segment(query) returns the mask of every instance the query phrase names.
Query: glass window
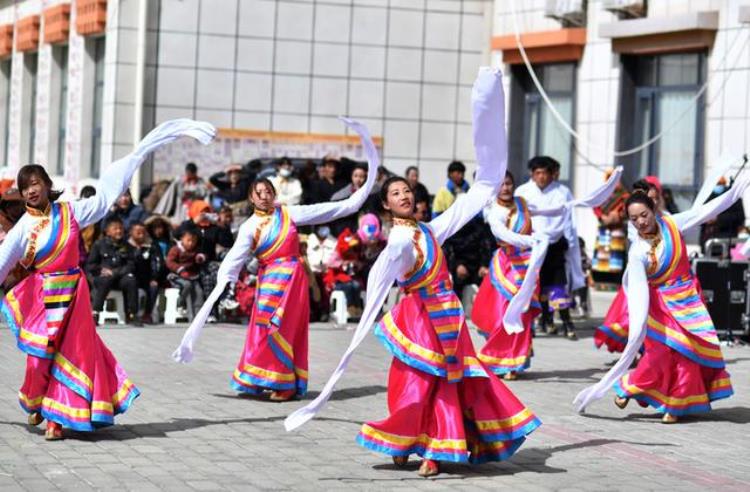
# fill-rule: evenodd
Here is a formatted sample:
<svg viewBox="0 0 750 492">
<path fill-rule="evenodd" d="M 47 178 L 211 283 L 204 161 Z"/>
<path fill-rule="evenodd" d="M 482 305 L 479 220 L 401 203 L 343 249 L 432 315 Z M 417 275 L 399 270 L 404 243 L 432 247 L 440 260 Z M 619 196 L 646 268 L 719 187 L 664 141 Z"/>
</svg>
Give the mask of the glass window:
<svg viewBox="0 0 750 492">
<path fill-rule="evenodd" d="M 664 186 L 672 190 L 679 209 L 684 210 L 690 207 L 699 180 L 702 161 L 703 119 L 703 102 L 701 97 L 696 105 L 693 100 L 704 80 L 705 55 L 700 53 L 663 55 L 638 59 L 635 65 L 638 70 L 654 70 L 650 85 L 643 77 L 635 77 L 639 82 L 635 88 L 636 102 L 636 121 L 633 145 L 638 145 L 656 136 L 664 129 L 670 128 L 660 139 L 642 151 L 638 157 L 640 177 L 650 174 L 658 176 Z"/>
<path fill-rule="evenodd" d="M 526 162 L 534 156 L 547 155 L 559 161 L 561 166 L 560 180 L 568 183 L 572 182 L 573 146 L 573 140 L 571 135 L 561 126 L 545 103 L 532 82 L 525 94 L 524 123 L 524 158 Z M 576 68 L 574 64 L 549 64 L 536 67 L 536 72 L 552 104 L 569 125 L 574 126 L 575 82 Z"/>
<path fill-rule="evenodd" d="M 103 99 L 104 71 L 105 37 L 94 39 L 93 53 L 94 69 L 93 104 L 92 133 L 91 148 L 91 177 L 99 177 L 101 162 L 102 120 Z"/>
<path fill-rule="evenodd" d="M 57 142 L 57 158 L 56 171 L 58 175 L 64 175 L 64 166 L 66 155 L 66 145 L 65 145 L 67 121 L 68 85 L 68 46 L 61 46 L 56 51 L 56 59 L 59 69 L 60 84 L 59 89 L 59 104 Z"/>
<path fill-rule="evenodd" d="M 35 148 L 36 126 L 36 108 L 37 86 L 38 58 L 38 53 L 33 53 L 24 55 L 24 59 L 28 76 L 28 87 L 30 88 L 29 113 L 29 140 L 28 159 L 32 164 L 35 160 Z"/>
<path fill-rule="evenodd" d="M 10 104 L 11 96 L 11 60 L 10 59 L 0 62 L 0 75 L 2 78 L 3 90 L 0 102 L 4 105 L 2 109 L 3 121 L 3 134 L 2 161 L 3 163 L 7 162 L 8 149 L 9 129 Z"/>
</svg>

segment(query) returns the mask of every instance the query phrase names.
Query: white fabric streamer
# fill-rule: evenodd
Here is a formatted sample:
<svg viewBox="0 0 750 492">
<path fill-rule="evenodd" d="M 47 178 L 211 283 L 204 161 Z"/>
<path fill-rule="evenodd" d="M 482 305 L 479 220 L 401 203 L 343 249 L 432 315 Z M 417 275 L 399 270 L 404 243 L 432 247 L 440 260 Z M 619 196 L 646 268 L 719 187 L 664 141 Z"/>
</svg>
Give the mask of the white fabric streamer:
<svg viewBox="0 0 750 492">
<path fill-rule="evenodd" d="M 429 224 L 438 243 L 442 242 L 475 216 L 497 192 L 507 167 L 507 145 L 504 127 L 505 113 L 501 74 L 487 67 L 482 67 L 474 84 L 472 95 L 473 136 L 478 165 L 475 182 L 468 192 L 457 199 L 451 207 Z M 379 256 L 369 274 L 365 309 L 350 344 L 333 373 L 316 399 L 289 415 L 284 422 L 285 430 L 291 431 L 299 427 L 314 417 L 323 407 L 330 397 L 336 384 L 344 373 L 354 352 L 369 332 L 395 279 L 411 268 L 415 260 L 410 254 L 413 250 L 411 239 L 412 231 L 406 228 L 394 226 L 385 251 Z"/>
<path fill-rule="evenodd" d="M 527 311 L 536 286 L 538 275 L 545 258 L 550 241 L 562 233 L 558 230 L 535 232 L 534 236 L 536 239 L 532 251 L 526 275 L 519 290 L 511 300 L 506 311 L 503 321 L 505 330 L 510 334 L 523 332 L 522 314 Z M 623 172 L 622 166 L 618 166 L 606 182 L 582 199 L 571 202 L 565 205 L 565 214 L 572 214 L 572 207 L 595 207 L 600 205 L 612 194 L 620 179 Z"/>
<path fill-rule="evenodd" d="M 177 349 L 173 352 L 172 357 L 176 362 L 185 363 L 192 361 L 194 354 L 194 346 L 201 334 L 212 308 L 223 292 L 227 284 L 236 281 L 248 255 L 253 246 L 252 241 L 258 221 L 257 216 L 251 216 L 240 227 L 236 241 L 222 262 L 218 272 L 216 285 L 186 331 Z M 360 136 L 368 163 L 368 176 L 365 184 L 348 198 L 342 201 L 321 203 L 312 205 L 295 205 L 287 208 L 291 219 L 296 225 L 312 225 L 332 221 L 356 212 L 368 197 L 376 181 L 379 164 L 378 152 L 365 125 L 348 118 L 338 118 Z"/>
</svg>

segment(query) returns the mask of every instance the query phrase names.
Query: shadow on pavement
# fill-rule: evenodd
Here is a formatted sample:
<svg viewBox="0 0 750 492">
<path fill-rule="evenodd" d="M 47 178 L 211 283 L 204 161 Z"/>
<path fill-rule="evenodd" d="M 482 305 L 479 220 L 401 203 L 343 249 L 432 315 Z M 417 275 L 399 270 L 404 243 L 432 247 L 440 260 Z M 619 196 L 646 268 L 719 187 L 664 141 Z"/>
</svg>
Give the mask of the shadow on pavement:
<svg viewBox="0 0 750 492">
<path fill-rule="evenodd" d="M 372 385 L 366 386 L 340 389 L 333 392 L 329 400 L 332 401 L 341 401 L 369 396 L 386 392 L 388 387 L 380 385 Z M 212 393 L 211 396 L 229 399 L 243 399 L 261 401 L 269 401 L 266 396 L 241 393 Z M 303 401 L 312 400 L 317 397 L 320 393 L 319 391 L 309 391 L 306 395 L 299 399 L 292 400 L 292 402 L 297 401 Z"/>
<path fill-rule="evenodd" d="M 537 381 L 550 380 L 555 380 L 555 382 L 572 382 L 579 383 L 583 380 L 588 380 L 596 383 L 600 378 L 602 374 L 607 370 L 601 367 L 596 368 L 590 368 L 570 370 L 569 369 L 545 371 L 541 371 L 532 369 L 519 375 L 519 380 Z"/>
</svg>

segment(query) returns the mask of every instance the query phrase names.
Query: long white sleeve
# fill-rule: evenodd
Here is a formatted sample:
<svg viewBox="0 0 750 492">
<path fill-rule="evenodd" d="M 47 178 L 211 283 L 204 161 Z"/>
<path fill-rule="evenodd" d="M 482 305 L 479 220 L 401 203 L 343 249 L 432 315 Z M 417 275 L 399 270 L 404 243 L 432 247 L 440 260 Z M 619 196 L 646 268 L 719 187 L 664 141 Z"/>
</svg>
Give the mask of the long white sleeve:
<svg viewBox="0 0 750 492">
<path fill-rule="evenodd" d="M 0 245 L 0 284 L 4 281 L 9 273 L 23 257 L 25 252 L 25 247 L 24 243 L 25 237 L 23 224 L 19 221 L 7 234 Z"/>
<path fill-rule="evenodd" d="M 645 327 L 649 308 L 649 291 L 646 273 L 646 259 L 644 254 L 638 251 L 643 251 L 643 245 L 641 240 L 630 248 L 628 265 L 624 277 L 625 288 L 629 317 L 629 325 L 628 342 L 619 360 L 605 375 L 599 382 L 582 390 L 576 397 L 573 402 L 577 412 L 583 412 L 590 403 L 602 398 L 621 377 L 626 374 L 645 339 L 647 331 Z"/>
<path fill-rule="evenodd" d="M 188 119 L 176 119 L 161 124 L 144 137 L 132 153 L 102 169 L 102 176 L 96 185 L 97 194 L 89 198 L 70 202 L 75 218 L 81 228 L 101 220 L 120 195 L 127 190 L 134 174 L 149 154 L 161 146 L 184 136 L 191 137 L 205 145 L 211 142 L 216 134 L 216 130 L 210 123 L 198 122 Z"/>
<path fill-rule="evenodd" d="M 477 162 L 475 181 L 467 193 L 460 195 L 446 211 L 430 222 L 430 226 L 434 232 L 437 241 L 441 244 L 478 214 L 487 203 L 495 196 L 506 173 L 507 159 L 507 147 L 505 123 L 505 99 L 502 83 L 502 76 L 499 71 L 486 67 L 481 67 L 473 87 L 472 98 L 473 138 Z"/>
<path fill-rule="evenodd" d="M 379 256 L 368 275 L 366 304 L 362 316 L 348 348 L 342 357 L 338 365 L 317 398 L 305 406 L 295 411 L 286 418 L 284 424 L 287 431 L 296 429 L 314 417 L 323 407 L 331 396 L 335 386 L 345 371 L 354 352 L 364 339 L 375 321 L 388 295 L 390 289 L 397 277 L 407 271 L 414 263 L 412 243 L 409 235 L 401 234 L 394 228 L 386 248 Z"/>
<path fill-rule="evenodd" d="M 178 362 L 187 363 L 193 359 L 194 352 L 193 348 L 200 335 L 213 306 L 221 295 L 228 283 L 236 282 L 249 253 L 253 247 L 253 239 L 257 223 L 254 217 L 250 217 L 240 226 L 237 238 L 231 249 L 227 253 L 218 270 L 216 285 L 184 334 L 180 344 L 172 355 L 173 359 Z"/>
<path fill-rule="evenodd" d="M 558 204 L 548 207 L 540 207 L 533 203 L 527 201 L 527 206 L 529 213 L 533 216 L 555 217 L 562 215 L 568 211 L 568 207 L 565 206 L 565 204 Z"/>
<path fill-rule="evenodd" d="M 702 223 L 715 217 L 730 207 L 736 201 L 742 198 L 743 194 L 750 184 L 750 176 L 743 174 L 730 189 L 721 195 L 702 205 L 697 205 L 687 211 L 675 214 L 671 216 L 680 231 L 683 232 Z"/>
<path fill-rule="evenodd" d="M 346 118 L 340 118 L 347 126 L 358 134 L 362 143 L 368 163 L 368 175 L 365 184 L 348 198 L 346 200 L 309 205 L 288 206 L 288 210 L 291 218 L 297 225 L 312 225 L 326 223 L 353 214 L 359 210 L 370 194 L 377 179 L 377 172 L 380 164 L 379 155 L 366 126 L 354 120 Z"/>
<path fill-rule="evenodd" d="M 549 243 L 549 238 L 543 233 L 541 234 L 534 234 L 533 239 L 534 243 L 532 249 L 526 273 L 521 286 L 517 292 L 510 301 L 505 313 L 503 320 L 503 325 L 506 332 L 510 334 L 521 333 L 524 329 L 521 317 L 522 314 L 527 311 L 535 291 L 541 267 L 545 259 Z"/>
</svg>

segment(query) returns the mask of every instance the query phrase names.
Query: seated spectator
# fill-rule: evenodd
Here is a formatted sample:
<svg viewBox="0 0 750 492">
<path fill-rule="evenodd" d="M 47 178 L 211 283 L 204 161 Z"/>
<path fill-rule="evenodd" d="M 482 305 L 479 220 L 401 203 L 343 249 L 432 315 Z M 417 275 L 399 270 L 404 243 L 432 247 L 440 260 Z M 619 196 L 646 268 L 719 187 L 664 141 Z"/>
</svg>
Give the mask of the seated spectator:
<svg viewBox="0 0 750 492">
<path fill-rule="evenodd" d="M 200 238 L 195 230 L 187 229 L 181 233 L 179 241 L 169 250 L 166 260 L 166 265 L 169 272 L 167 278 L 172 285 L 180 290 L 180 300 L 187 309 L 189 319 L 192 320 L 203 303 L 203 291 L 200 280 L 200 276 L 206 261 L 205 255 L 200 252 L 198 248 Z"/>
<path fill-rule="evenodd" d="M 25 203 L 19 191 L 14 188 L 9 188 L 0 195 L 0 243 L 4 240 L 5 236 L 26 212 Z M 7 292 L 11 289 L 19 282 L 25 278 L 29 273 L 19 262 L 7 275 L 2 284 L 3 291 Z"/>
<path fill-rule="evenodd" d="M 419 169 L 415 166 L 410 166 L 406 169 L 405 176 L 414 194 L 414 199 L 415 203 L 422 202 L 428 202 L 430 198 L 428 190 L 419 180 Z"/>
<path fill-rule="evenodd" d="M 152 242 L 159 247 L 161 253 L 163 258 L 166 258 L 169 250 L 172 246 L 171 229 L 171 224 L 165 217 L 158 215 L 153 215 L 146 220 L 145 223 L 146 228 Z"/>
<path fill-rule="evenodd" d="M 109 219 L 116 217 L 121 220 L 125 229 L 128 230 L 132 224 L 137 222 L 142 223 L 147 219 L 148 213 L 139 205 L 134 204 L 130 191 L 129 189 L 119 196 L 104 220 L 105 222 Z"/>
<path fill-rule="evenodd" d="M 181 237 L 184 231 L 189 230 L 194 231 L 199 238 L 198 250 L 205 259 L 205 264 L 201 270 L 200 282 L 204 292 L 211 292 L 216 284 L 216 278 L 221 260 L 226 251 L 233 245 L 234 241 L 230 227 L 221 227 L 217 225 L 218 215 L 213 213 L 209 204 L 202 200 L 197 200 L 192 203 L 189 213 L 190 219 L 182 223 L 176 232 L 176 237 Z M 218 312 L 215 305 L 209 320 L 215 323 Z"/>
<path fill-rule="evenodd" d="M 432 215 L 429 206 L 429 202 L 426 200 L 415 200 L 415 211 L 414 218 L 419 222 L 430 222 Z"/>
<path fill-rule="evenodd" d="M 358 319 L 362 312 L 362 302 L 360 294 L 363 290 L 364 282 L 361 275 L 363 266 L 360 257 L 362 244 L 357 234 L 346 228 L 338 237 L 336 249 L 329 262 L 324 277 L 325 290 L 329 293 L 338 290 L 344 292 L 346 299 L 349 318 Z"/>
<path fill-rule="evenodd" d="M 142 321 L 148 324 L 152 324 L 152 312 L 157 300 L 159 288 L 165 284 L 166 278 L 166 266 L 164 258 L 158 245 L 150 240 L 145 225 L 140 223 L 135 223 L 130 226 L 128 243 L 132 246 L 134 255 L 134 273 L 138 289 L 143 290 L 146 294 L 146 303 Z"/>
<path fill-rule="evenodd" d="M 291 161 L 288 158 L 284 157 L 276 162 L 276 175 L 269 178 L 274 187 L 277 192 L 277 202 L 283 205 L 297 205 L 301 203 L 303 192 L 301 181 L 294 176 L 294 168 Z M 244 199 L 247 199 L 248 194 L 245 194 Z"/>
<path fill-rule="evenodd" d="M 137 282 L 134 273 L 134 254 L 133 249 L 124 238 L 125 232 L 122 221 L 117 217 L 112 217 L 105 224 L 104 232 L 105 237 L 95 242 L 88 257 L 85 270 L 93 289 L 92 297 L 93 297 L 92 305 L 94 317 L 98 320 L 98 313 L 102 311 L 106 298 L 111 290 L 120 290 L 123 294 L 125 305 L 126 319 L 128 323 L 134 326 L 143 326 L 136 316 L 138 309 Z"/>
<path fill-rule="evenodd" d="M 380 221 L 375 214 L 368 213 L 360 216 L 359 221 L 359 226 L 357 230 L 357 234 L 361 242 L 360 260 L 362 264 L 362 280 L 367 279 L 370 269 L 380 253 L 384 249 L 386 242 L 381 230 Z"/>
<path fill-rule="evenodd" d="M 98 240 L 101 234 L 101 223 L 97 222 L 84 227 L 81 231 L 79 242 L 79 265 L 83 268 L 85 268 L 86 260 L 95 241 Z M 96 188 L 92 186 L 88 185 L 83 187 L 80 192 L 80 198 L 83 199 L 96 195 Z"/>
<path fill-rule="evenodd" d="M 308 279 L 310 304 L 311 308 L 310 315 L 310 321 L 317 321 L 320 317 L 320 313 L 316 312 L 321 304 L 322 296 L 321 290 L 314 273 L 311 270 L 307 256 L 307 235 L 300 235 L 300 256 L 303 268 Z"/>
<path fill-rule="evenodd" d="M 218 208 L 225 204 L 232 204 L 246 201 L 248 196 L 248 192 L 251 182 L 247 176 L 245 176 L 240 165 L 235 164 L 229 166 L 226 171 L 213 174 L 209 179 L 210 183 L 218 190 L 214 192 L 215 206 Z"/>
<path fill-rule="evenodd" d="M 198 169 L 195 163 L 189 162 L 185 167 L 185 174 L 180 178 L 174 180 L 163 194 L 156 207 L 154 208 L 153 213 L 163 215 L 170 218 L 173 224 L 180 224 L 187 217 L 189 208 L 193 201 L 198 200 L 204 200 L 208 194 L 208 188 L 206 182 L 198 174 Z"/>
<path fill-rule="evenodd" d="M 325 225 L 321 225 L 316 228 L 315 233 L 307 236 L 307 260 L 311 270 L 314 275 L 318 289 L 321 293 L 320 303 L 317 305 L 311 303 L 311 312 L 318 315 L 317 320 L 322 321 L 328 321 L 329 301 L 328 292 L 325 291 L 323 277 L 326 271 L 328 263 L 335 250 L 337 242 L 336 237 L 331 234 L 329 226 Z"/>
<path fill-rule="evenodd" d="M 464 178 L 466 169 L 464 164 L 459 161 L 452 161 L 448 167 L 448 179 L 445 186 L 441 187 L 435 195 L 432 210 L 433 218 L 438 216 L 452 205 L 458 195 L 467 192 L 469 188 L 469 184 Z"/>
<path fill-rule="evenodd" d="M 488 225 L 482 220 L 481 215 L 469 221 L 443 244 L 443 248 L 452 278 L 454 291 L 458 297 L 462 299 L 462 294 L 465 287 L 472 284 L 480 284 L 484 276 L 489 272 L 488 268 L 495 245 L 495 240 Z"/>
<path fill-rule="evenodd" d="M 320 203 L 330 201 L 334 193 L 346 185 L 346 183 L 337 179 L 337 170 L 339 162 L 332 158 L 326 157 L 318 168 L 318 178 L 312 181 L 309 190 L 304 190 L 308 193 L 304 202 L 309 204 Z"/>
<path fill-rule="evenodd" d="M 333 194 L 330 201 L 338 201 L 347 199 L 355 192 L 365 184 L 368 173 L 366 165 L 357 163 L 354 167 L 351 176 L 351 182 Z M 330 225 L 334 235 L 338 236 L 345 229 L 356 230 L 357 226 L 357 218 L 355 213 L 351 215 L 340 219 Z M 372 194 L 366 203 L 363 205 L 362 210 L 368 212 L 375 206 L 379 200 L 377 194 Z"/>
</svg>

